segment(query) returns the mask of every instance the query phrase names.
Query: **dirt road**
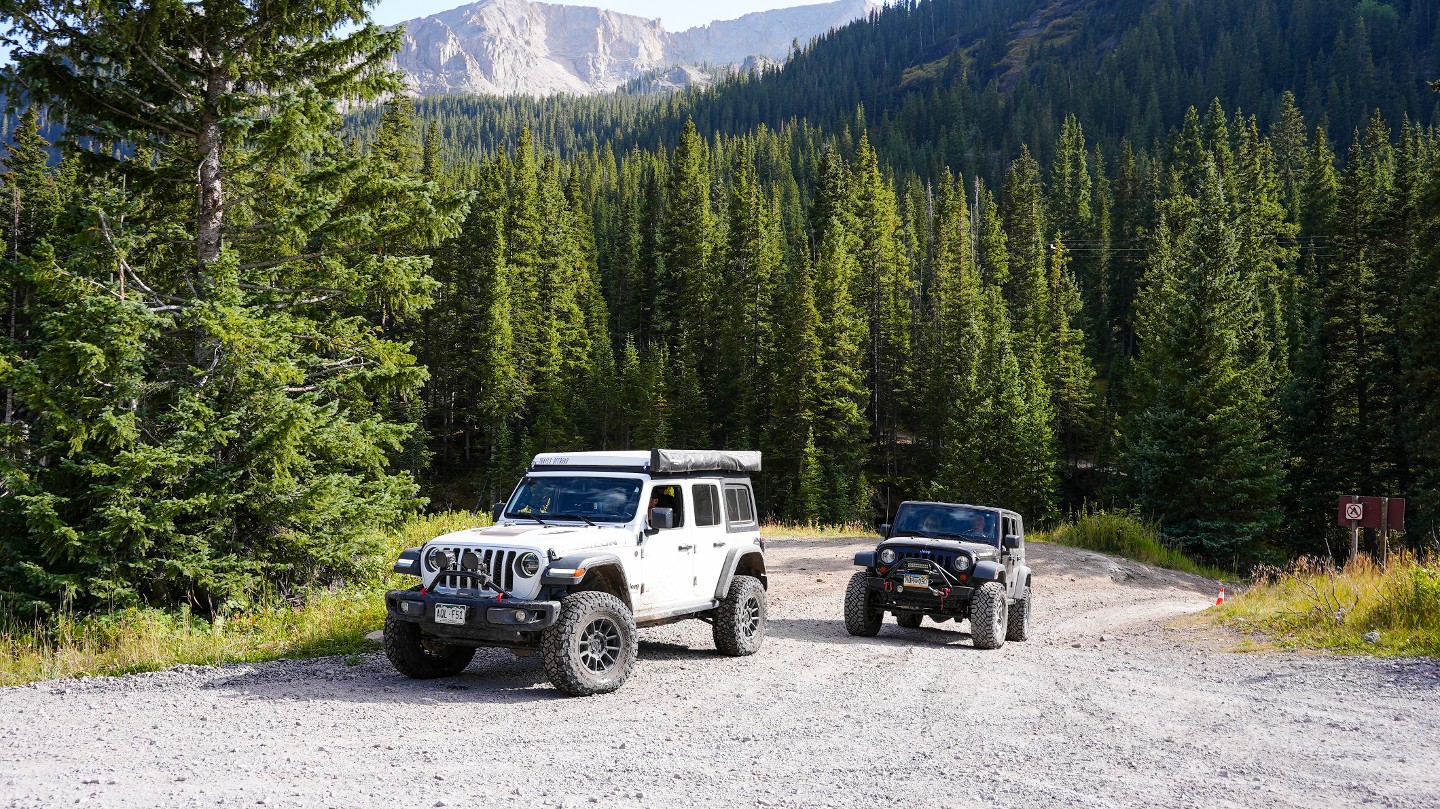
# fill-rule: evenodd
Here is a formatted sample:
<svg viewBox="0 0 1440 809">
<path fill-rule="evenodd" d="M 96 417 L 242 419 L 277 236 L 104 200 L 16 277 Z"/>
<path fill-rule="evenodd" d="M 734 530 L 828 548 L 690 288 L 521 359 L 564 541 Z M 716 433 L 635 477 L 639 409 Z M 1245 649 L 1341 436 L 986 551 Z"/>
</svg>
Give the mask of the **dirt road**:
<svg viewBox="0 0 1440 809">
<path fill-rule="evenodd" d="M 1313 655 L 1230 653 L 1228 641 L 1166 623 L 1214 602 L 1213 582 L 1062 547 L 1032 544 L 1036 602 L 1034 640 L 986 653 L 970 648 L 967 624 L 903 630 L 890 621 L 874 640 L 849 637 L 841 621 L 842 591 L 861 541 L 772 541 L 769 637 L 754 658 L 717 657 L 706 624 L 691 621 L 641 632 L 641 657 L 631 681 L 615 695 L 565 699 L 549 687 L 537 659 L 484 650 L 464 675 L 447 681 L 411 682 L 396 675 L 382 655 L 174 670 L 155 674 L 0 689 L 0 806 L 716 806 L 996 806 L 1319 807 L 1361 805 L 1432 807 L 1440 805 L 1440 676 L 1436 661 L 1392 662 Z"/>
</svg>

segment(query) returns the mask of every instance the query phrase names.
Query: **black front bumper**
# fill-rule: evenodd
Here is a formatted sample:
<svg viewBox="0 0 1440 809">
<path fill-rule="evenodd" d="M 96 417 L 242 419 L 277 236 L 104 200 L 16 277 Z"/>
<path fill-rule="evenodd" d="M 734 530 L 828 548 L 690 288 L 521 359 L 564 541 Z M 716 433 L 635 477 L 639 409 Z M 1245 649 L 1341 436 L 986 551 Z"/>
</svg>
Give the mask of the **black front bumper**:
<svg viewBox="0 0 1440 809">
<path fill-rule="evenodd" d="M 968 617 L 970 604 L 975 588 L 968 583 L 949 582 L 945 577 L 934 575 L 929 576 L 929 585 L 925 588 L 904 585 L 903 571 L 895 570 L 886 575 L 873 575 L 867 578 L 867 587 L 870 593 L 870 603 L 876 608 L 893 611 L 904 611 L 948 615 L 962 618 Z"/>
<path fill-rule="evenodd" d="M 414 590 L 389 590 L 385 596 L 388 616 L 396 619 L 420 624 L 427 635 L 442 640 L 480 645 L 516 646 L 524 647 L 537 645 L 540 630 L 553 625 L 558 617 L 561 604 L 557 601 L 522 600 L 475 595 L 463 591 L 459 594 L 439 594 Z M 437 605 L 464 607 L 464 624 L 440 623 L 435 620 Z"/>
</svg>

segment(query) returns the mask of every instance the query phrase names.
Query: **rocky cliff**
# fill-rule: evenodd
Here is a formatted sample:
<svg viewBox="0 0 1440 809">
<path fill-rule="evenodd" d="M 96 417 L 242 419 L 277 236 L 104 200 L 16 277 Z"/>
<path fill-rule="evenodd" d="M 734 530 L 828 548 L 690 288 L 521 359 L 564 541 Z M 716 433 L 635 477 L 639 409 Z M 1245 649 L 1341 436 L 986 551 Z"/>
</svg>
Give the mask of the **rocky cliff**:
<svg viewBox="0 0 1440 809">
<path fill-rule="evenodd" d="M 793 42 L 805 43 L 815 36 L 864 16 L 879 4 L 870 0 L 847 0 L 748 14 L 734 20 L 719 21 L 677 33 L 668 32 L 659 21 L 596 8 L 547 4 L 522 0 L 486 0 L 401 24 L 407 31 L 396 61 L 413 94 L 478 93 L 539 95 L 562 92 L 584 94 L 610 91 L 633 80 L 662 75 L 668 79 L 655 86 L 668 86 L 707 81 L 716 71 L 694 69 L 704 65 L 712 68 L 743 65 L 752 57 L 779 61 L 787 57 Z"/>
</svg>

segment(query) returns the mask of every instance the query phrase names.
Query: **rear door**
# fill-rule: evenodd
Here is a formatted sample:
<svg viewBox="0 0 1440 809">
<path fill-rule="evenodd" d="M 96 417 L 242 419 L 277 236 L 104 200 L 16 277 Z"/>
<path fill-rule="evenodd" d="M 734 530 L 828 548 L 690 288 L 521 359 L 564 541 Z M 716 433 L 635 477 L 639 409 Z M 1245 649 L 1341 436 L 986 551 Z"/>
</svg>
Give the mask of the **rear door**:
<svg viewBox="0 0 1440 809">
<path fill-rule="evenodd" d="M 694 523 L 692 535 L 696 546 L 696 558 L 693 586 L 694 595 L 699 599 L 712 599 L 727 555 L 729 542 L 723 511 L 722 492 L 718 481 L 698 481 L 691 485 Z"/>
</svg>

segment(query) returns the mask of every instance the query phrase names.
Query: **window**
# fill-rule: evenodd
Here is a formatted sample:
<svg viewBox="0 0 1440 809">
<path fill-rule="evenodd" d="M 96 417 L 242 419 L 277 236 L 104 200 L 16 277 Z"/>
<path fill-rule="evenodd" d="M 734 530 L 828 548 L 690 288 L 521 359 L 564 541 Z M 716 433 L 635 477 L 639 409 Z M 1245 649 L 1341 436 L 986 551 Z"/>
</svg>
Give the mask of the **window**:
<svg viewBox="0 0 1440 809">
<path fill-rule="evenodd" d="M 673 527 L 678 528 L 684 526 L 684 500 L 682 496 L 682 485 L 655 485 L 651 492 L 649 508 L 668 508 L 673 510 Z"/>
<path fill-rule="evenodd" d="M 543 475 L 525 477 L 517 488 L 506 509 L 505 516 L 512 518 L 532 518 L 582 521 L 627 522 L 633 518 L 638 508 L 642 483 L 636 479 L 579 476 L 558 476 Z"/>
<path fill-rule="evenodd" d="M 755 514 L 751 492 L 748 486 L 740 485 L 725 485 L 726 517 L 729 525 L 755 523 Z"/>
<path fill-rule="evenodd" d="M 720 521 L 720 508 L 718 488 L 714 485 L 698 484 L 693 487 L 695 523 L 697 527 L 718 525 Z"/>
</svg>

